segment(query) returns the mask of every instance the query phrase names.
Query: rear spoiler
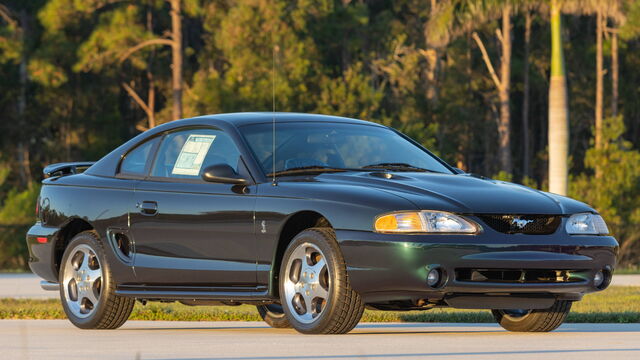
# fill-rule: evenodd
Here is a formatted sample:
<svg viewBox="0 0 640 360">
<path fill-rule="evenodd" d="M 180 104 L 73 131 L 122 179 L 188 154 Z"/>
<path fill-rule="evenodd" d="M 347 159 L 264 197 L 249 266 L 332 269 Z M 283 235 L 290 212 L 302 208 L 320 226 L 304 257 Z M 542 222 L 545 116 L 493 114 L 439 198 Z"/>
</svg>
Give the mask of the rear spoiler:
<svg viewBox="0 0 640 360">
<path fill-rule="evenodd" d="M 44 176 L 46 178 L 57 176 L 64 176 L 76 174 L 83 172 L 96 162 L 66 162 L 64 163 L 57 163 L 46 166 L 43 170 Z"/>
</svg>

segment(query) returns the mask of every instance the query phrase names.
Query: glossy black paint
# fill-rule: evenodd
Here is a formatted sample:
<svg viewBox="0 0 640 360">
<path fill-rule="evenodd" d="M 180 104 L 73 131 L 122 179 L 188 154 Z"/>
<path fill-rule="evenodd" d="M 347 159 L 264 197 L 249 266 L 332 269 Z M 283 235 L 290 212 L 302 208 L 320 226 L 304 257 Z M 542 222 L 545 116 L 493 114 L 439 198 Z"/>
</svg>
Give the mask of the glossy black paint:
<svg viewBox="0 0 640 360">
<path fill-rule="evenodd" d="M 272 121 L 272 113 L 243 113 L 206 116 L 163 124 L 132 139 L 97 162 L 84 173 L 45 179 L 40 198 L 40 221 L 27 233 L 32 271 L 46 280 L 56 282 L 59 257 L 70 234 L 79 229 L 93 229 L 104 239 L 118 294 L 147 299 L 209 299 L 248 302 L 278 300 L 276 278 L 279 255 L 288 240 L 286 236 L 292 229 L 321 218 L 334 229 L 348 267 L 351 284 L 369 304 L 408 301 L 414 304 L 427 298 L 437 305 L 465 306 L 471 302 L 487 308 L 513 300 L 512 305 L 525 303 L 531 307 L 545 306 L 550 298 L 579 299 L 583 293 L 595 291 L 591 278 L 596 271 L 616 265 L 617 241 L 611 236 L 569 236 L 564 229 L 565 217 L 576 212 L 595 212 L 592 208 L 575 200 L 530 189 L 519 185 L 461 174 L 450 166 L 451 174 L 367 171 L 279 177 L 275 184 L 262 171 L 238 130 L 243 125 Z M 216 128 L 227 133 L 239 147 L 243 161 L 238 176 L 246 180 L 246 184 L 215 183 L 202 180 L 169 181 L 141 176 L 125 176 L 117 174 L 120 161 L 136 145 L 174 130 L 192 127 Z M 381 234 L 373 231 L 373 219 L 384 212 L 419 209 L 447 211 L 467 215 L 483 226 L 482 233 L 475 235 L 403 235 Z M 582 271 L 584 281 L 554 284 L 472 283 L 456 280 L 455 273 L 458 268 L 548 269 Z M 484 225 L 474 214 L 550 214 L 563 216 L 563 224 L 551 235 L 511 235 L 499 233 Z M 286 122 L 343 122 L 380 127 L 373 123 L 330 116 L 277 113 L 277 126 L 286 126 Z M 447 280 L 435 290 L 425 284 L 427 271 L 435 266 L 441 268 Z M 131 240 L 132 255 L 128 257 L 121 255 L 112 240 L 117 233 Z M 40 244 L 35 238 L 44 236 L 50 240 Z"/>
</svg>

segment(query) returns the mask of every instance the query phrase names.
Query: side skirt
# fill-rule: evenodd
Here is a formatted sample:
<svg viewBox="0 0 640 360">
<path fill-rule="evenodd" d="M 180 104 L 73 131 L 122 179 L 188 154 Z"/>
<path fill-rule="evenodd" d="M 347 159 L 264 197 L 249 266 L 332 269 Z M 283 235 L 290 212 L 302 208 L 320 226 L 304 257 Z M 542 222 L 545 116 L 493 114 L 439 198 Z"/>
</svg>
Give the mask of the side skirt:
<svg viewBox="0 0 640 360">
<path fill-rule="evenodd" d="M 255 287 L 204 287 L 182 286 L 118 285 L 115 292 L 119 296 L 148 300 L 170 300 L 174 301 L 183 300 L 205 300 L 231 302 L 272 302 L 276 299 L 269 295 L 267 288 L 263 286 Z"/>
</svg>

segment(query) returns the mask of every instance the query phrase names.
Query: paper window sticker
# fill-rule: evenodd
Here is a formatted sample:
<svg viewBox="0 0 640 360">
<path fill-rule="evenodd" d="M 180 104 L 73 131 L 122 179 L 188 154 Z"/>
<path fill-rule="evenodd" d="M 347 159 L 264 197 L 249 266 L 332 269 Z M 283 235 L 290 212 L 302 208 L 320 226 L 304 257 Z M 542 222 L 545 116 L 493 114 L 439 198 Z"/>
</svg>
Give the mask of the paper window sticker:
<svg viewBox="0 0 640 360">
<path fill-rule="evenodd" d="M 172 174 L 177 175 L 181 175 L 198 176 L 205 158 L 212 144 L 216 137 L 216 135 L 205 135 L 191 134 L 185 142 L 179 154 L 172 170 Z"/>
</svg>

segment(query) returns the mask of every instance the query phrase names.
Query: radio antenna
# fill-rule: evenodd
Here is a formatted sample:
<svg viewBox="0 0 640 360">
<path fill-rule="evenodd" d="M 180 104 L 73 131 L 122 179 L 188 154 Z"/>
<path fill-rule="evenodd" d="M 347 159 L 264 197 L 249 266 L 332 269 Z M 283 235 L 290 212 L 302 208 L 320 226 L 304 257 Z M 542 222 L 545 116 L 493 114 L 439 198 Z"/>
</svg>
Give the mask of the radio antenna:
<svg viewBox="0 0 640 360">
<path fill-rule="evenodd" d="M 274 45 L 272 52 L 272 185 L 275 186 L 277 185 L 276 178 L 276 128 L 276 99 L 275 94 L 276 72 L 276 54 L 279 49 L 277 45 Z"/>
</svg>

